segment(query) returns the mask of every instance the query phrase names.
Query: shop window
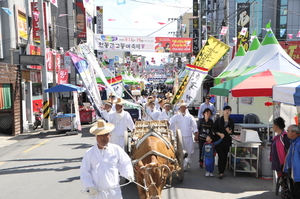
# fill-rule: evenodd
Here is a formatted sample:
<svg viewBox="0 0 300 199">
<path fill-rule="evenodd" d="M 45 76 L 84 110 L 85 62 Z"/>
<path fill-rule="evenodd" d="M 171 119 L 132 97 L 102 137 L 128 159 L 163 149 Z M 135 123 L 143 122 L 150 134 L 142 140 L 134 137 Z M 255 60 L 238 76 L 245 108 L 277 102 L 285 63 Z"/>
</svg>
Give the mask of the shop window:
<svg viewBox="0 0 300 199">
<path fill-rule="evenodd" d="M 0 84 L 0 110 L 3 109 L 8 109 L 12 108 L 12 103 L 11 88 L 11 84 Z"/>
</svg>

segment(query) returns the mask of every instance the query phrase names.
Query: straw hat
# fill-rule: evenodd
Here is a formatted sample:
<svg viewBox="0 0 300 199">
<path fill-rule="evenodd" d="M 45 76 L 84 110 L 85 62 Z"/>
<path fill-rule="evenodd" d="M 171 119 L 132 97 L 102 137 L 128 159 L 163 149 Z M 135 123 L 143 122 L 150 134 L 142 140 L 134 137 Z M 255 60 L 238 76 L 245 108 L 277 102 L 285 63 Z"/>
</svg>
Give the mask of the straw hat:
<svg viewBox="0 0 300 199">
<path fill-rule="evenodd" d="M 173 94 L 169 92 L 164 95 L 168 98 L 169 97 L 173 97 Z"/>
<path fill-rule="evenodd" d="M 102 102 L 104 102 L 104 105 L 108 105 L 112 106 L 112 102 L 111 102 L 107 100 Z"/>
<path fill-rule="evenodd" d="M 125 102 L 122 98 L 117 98 L 117 100 L 115 102 L 116 105 L 122 105 L 122 107 Z"/>
<path fill-rule="evenodd" d="M 96 124 L 92 127 L 90 128 L 89 132 L 94 135 L 103 135 L 109 133 L 114 130 L 115 126 L 115 125 L 110 123 L 106 123 L 104 120 L 98 120 Z"/>
<path fill-rule="evenodd" d="M 109 98 L 113 97 L 117 97 L 112 93 L 110 93 Z"/>
<path fill-rule="evenodd" d="M 154 104 L 155 104 L 155 100 L 151 99 L 152 100 L 148 100 L 147 105 L 148 107 L 151 103 Z"/>
<path fill-rule="evenodd" d="M 183 106 L 187 106 L 187 105 L 184 100 L 180 100 L 180 102 L 178 104 L 179 107 Z"/>
<path fill-rule="evenodd" d="M 160 104 L 165 102 L 164 99 L 158 99 L 158 103 Z"/>
<path fill-rule="evenodd" d="M 164 102 L 164 106 L 172 106 L 172 104 L 168 101 L 167 100 Z"/>
</svg>

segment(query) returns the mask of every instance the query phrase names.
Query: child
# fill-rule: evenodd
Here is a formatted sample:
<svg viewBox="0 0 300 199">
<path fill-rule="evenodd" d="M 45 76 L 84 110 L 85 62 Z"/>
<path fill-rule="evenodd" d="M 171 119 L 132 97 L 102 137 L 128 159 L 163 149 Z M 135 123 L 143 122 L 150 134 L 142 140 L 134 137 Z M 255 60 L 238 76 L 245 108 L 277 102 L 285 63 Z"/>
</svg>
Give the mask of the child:
<svg viewBox="0 0 300 199">
<path fill-rule="evenodd" d="M 212 142 L 213 135 L 211 134 L 207 135 L 206 140 L 206 141 L 203 146 L 202 153 L 202 154 L 201 158 L 204 159 L 206 169 L 206 173 L 205 175 L 206 177 L 210 176 L 213 177 L 214 165 L 215 147 L 218 144 L 223 140 L 224 136 L 224 134 L 220 133 L 216 133 L 222 138 L 215 142 Z"/>
</svg>

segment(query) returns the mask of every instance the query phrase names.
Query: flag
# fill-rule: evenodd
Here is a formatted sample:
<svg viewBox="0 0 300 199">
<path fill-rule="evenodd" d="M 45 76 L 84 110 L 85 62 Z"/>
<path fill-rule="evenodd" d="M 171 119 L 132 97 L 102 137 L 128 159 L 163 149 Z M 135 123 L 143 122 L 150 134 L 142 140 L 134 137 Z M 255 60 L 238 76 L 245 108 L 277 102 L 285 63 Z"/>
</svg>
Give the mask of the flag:
<svg viewBox="0 0 300 199">
<path fill-rule="evenodd" d="M 266 24 L 265 28 L 263 28 L 263 30 L 270 31 L 271 31 L 271 22 L 270 22 Z"/>
<path fill-rule="evenodd" d="M 220 35 L 226 35 L 228 28 L 229 27 L 224 27 L 223 25 Z"/>
<path fill-rule="evenodd" d="M 59 3 L 57 1 L 59 0 L 50 0 L 50 1 L 54 6 L 58 7 L 57 3 Z"/>
<path fill-rule="evenodd" d="M 285 33 L 286 29 L 280 29 L 280 37 L 284 37 L 283 36 Z"/>
<path fill-rule="evenodd" d="M 118 76 L 107 80 L 109 84 L 110 84 L 114 91 L 117 95 L 118 96 L 122 96 L 123 92 L 122 81 L 122 76 Z M 107 95 L 108 97 L 111 92 L 108 88 L 107 90 Z"/>
<path fill-rule="evenodd" d="M 300 37 L 300 29 L 299 32 L 298 32 L 296 37 Z"/>
<path fill-rule="evenodd" d="M 10 16 L 12 16 L 12 13 L 9 8 L 3 7 L 1 8 Z"/>
<path fill-rule="evenodd" d="M 122 5 L 126 4 L 126 1 L 124 0 L 117 0 L 117 5 Z"/>
<path fill-rule="evenodd" d="M 59 17 L 67 16 L 69 14 L 60 14 Z"/>
<path fill-rule="evenodd" d="M 237 41 L 237 39 L 238 38 L 234 37 L 232 38 L 235 45 L 236 45 Z"/>
<path fill-rule="evenodd" d="M 245 36 L 247 32 L 248 28 L 247 27 L 243 27 L 240 33 L 240 35 Z"/>
<path fill-rule="evenodd" d="M 109 18 L 108 21 L 116 21 L 116 19 L 113 19 Z"/>
<path fill-rule="evenodd" d="M 167 23 L 162 22 L 158 22 L 159 25 L 165 25 Z"/>
<path fill-rule="evenodd" d="M 293 38 L 293 34 L 288 34 L 288 38 L 291 39 Z"/>
</svg>

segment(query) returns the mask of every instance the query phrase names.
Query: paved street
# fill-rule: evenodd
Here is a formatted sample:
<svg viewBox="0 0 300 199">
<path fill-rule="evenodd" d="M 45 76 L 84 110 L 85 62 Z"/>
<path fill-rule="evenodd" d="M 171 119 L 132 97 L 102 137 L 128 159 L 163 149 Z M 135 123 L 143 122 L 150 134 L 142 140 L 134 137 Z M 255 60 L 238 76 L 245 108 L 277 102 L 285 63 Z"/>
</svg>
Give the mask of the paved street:
<svg viewBox="0 0 300 199">
<path fill-rule="evenodd" d="M 64 134 L 53 131 L 36 133 L 34 134 L 30 133 L 11 138 L 0 135 L 0 168 L 0 199 L 54 199 L 58 198 L 67 199 L 83 199 L 88 197 L 80 192 L 81 188 L 79 177 L 79 170 L 81 159 L 86 150 L 95 143 L 94 137 L 87 132 L 90 125 L 86 125 L 81 133 L 77 135 L 67 136 Z M 224 199 L 243 198 L 263 199 L 270 198 L 281 198 L 270 191 L 272 188 L 272 180 L 257 179 L 251 174 L 240 173 L 234 178 L 232 172 L 227 171 L 227 177 L 221 180 L 216 177 L 212 177 L 208 178 L 204 177 L 205 170 L 198 168 L 197 158 L 199 149 L 195 148 L 194 161 L 191 168 L 185 173 L 185 180 L 181 184 L 174 175 L 172 187 L 163 190 L 163 199 L 200 198 L 220 198 Z M 122 189 L 124 198 L 127 199 L 138 199 L 136 187 L 133 183 Z M 217 174 L 217 167 L 214 172 Z"/>
</svg>

